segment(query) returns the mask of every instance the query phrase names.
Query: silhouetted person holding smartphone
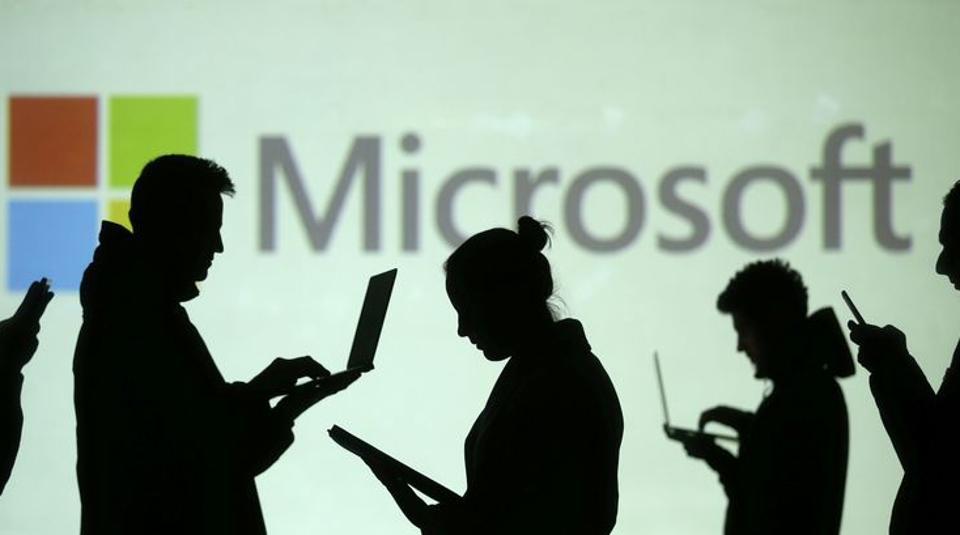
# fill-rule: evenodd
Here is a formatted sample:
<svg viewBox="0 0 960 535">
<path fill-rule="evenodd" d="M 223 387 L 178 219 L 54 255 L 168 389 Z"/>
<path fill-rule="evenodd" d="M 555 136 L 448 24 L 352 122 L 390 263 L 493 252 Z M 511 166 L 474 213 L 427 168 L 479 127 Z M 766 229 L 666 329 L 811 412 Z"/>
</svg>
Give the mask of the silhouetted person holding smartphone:
<svg viewBox="0 0 960 535">
<path fill-rule="evenodd" d="M 955 533 L 960 529 L 960 514 L 956 510 L 960 500 L 960 375 L 960 344 L 955 350 L 939 390 L 935 392 L 914 358 L 907 349 L 905 335 L 891 324 L 881 327 L 849 321 L 850 339 L 859 346 L 858 361 L 871 373 L 870 386 L 882 420 L 896 452 L 904 473 L 891 516 L 890 534 Z M 946 196 L 940 222 L 939 239 L 942 249 L 936 261 L 936 272 L 947 277 L 955 290 L 960 288 L 960 182 L 956 182 Z"/>
<path fill-rule="evenodd" d="M 234 187 L 225 170 L 211 161 L 190 156 L 165 155 L 146 164 L 132 190 L 130 216 L 133 232 L 113 223 L 103 222 L 99 245 L 80 285 L 83 320 L 74 361 L 78 459 L 77 470 L 82 509 L 81 532 L 86 535 L 137 534 L 265 534 L 254 478 L 268 468 L 291 445 L 293 420 L 311 405 L 356 380 L 356 373 L 325 380 L 329 373 L 311 358 L 277 359 L 248 383 L 226 383 L 181 304 L 198 296 L 197 281 L 204 280 L 216 254 L 224 251 L 221 235 L 223 196 L 233 194 Z M 283 396 L 272 409 L 268 401 Z M 300 378 L 312 379 L 297 387 Z M 243 337 L 261 333 L 237 333 Z"/>
<path fill-rule="evenodd" d="M 458 315 L 458 334 L 469 339 L 490 362 L 508 360 L 465 442 L 467 489 L 461 500 L 429 506 L 417 497 L 400 475 L 384 464 L 371 464 L 371 469 L 388 489 L 408 519 L 426 534 L 608 534 L 615 525 L 618 501 L 617 467 L 624 422 L 615 389 L 598 359 L 591 352 L 580 323 L 571 319 L 556 321 L 547 300 L 554 294 L 550 265 L 540 251 L 549 241 L 544 226 L 529 217 L 522 217 L 518 232 L 497 228 L 476 234 L 459 247 L 446 262 L 446 284 L 448 296 Z"/>
<path fill-rule="evenodd" d="M 38 347 L 37 335 L 40 329 L 39 321 L 53 296 L 46 278 L 32 282 L 15 314 L 0 322 L 0 495 L 10 477 L 19 450 L 23 421 L 23 414 L 21 404 L 21 392 L 23 381 L 22 369 L 32 358 Z"/>
<path fill-rule="evenodd" d="M 723 406 L 707 410 L 700 416 L 700 429 L 713 421 L 734 429 L 739 438 L 738 456 L 731 453 L 703 434 L 683 441 L 688 455 L 705 460 L 718 474 L 728 499 L 724 533 L 731 535 L 803 534 L 808 535 L 837 534 L 840 528 L 848 454 L 848 427 L 847 412 L 841 389 L 834 377 L 853 374 L 853 362 L 835 315 L 827 308 L 807 317 L 807 291 L 799 274 L 780 260 L 753 262 L 735 275 L 718 298 L 718 310 L 731 315 L 738 339 L 737 349 L 744 352 L 755 366 L 755 378 L 771 380 L 773 388 L 754 413 Z"/>
</svg>

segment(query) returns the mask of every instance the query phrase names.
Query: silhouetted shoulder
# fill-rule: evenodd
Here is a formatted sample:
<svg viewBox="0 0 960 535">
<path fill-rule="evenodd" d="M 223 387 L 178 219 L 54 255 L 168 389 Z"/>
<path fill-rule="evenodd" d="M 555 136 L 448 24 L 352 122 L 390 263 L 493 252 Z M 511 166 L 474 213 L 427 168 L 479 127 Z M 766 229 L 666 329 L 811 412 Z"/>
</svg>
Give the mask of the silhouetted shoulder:
<svg viewBox="0 0 960 535">
<path fill-rule="evenodd" d="M 96 318 L 100 314 L 116 314 L 132 318 L 132 306 L 149 313 L 156 309 L 148 306 L 152 295 L 157 293 L 156 288 L 144 280 L 146 266 L 143 260 L 137 255 L 132 234 L 125 227 L 104 220 L 99 236 L 99 244 L 95 251 L 93 260 L 84 273 L 80 290 L 80 298 L 86 319 Z"/>
<path fill-rule="evenodd" d="M 838 405 L 846 405 L 843 392 L 838 380 L 824 371 L 818 370 L 805 375 L 797 382 L 796 386 L 790 389 L 791 393 L 798 400 L 813 405 L 820 405 L 826 407 L 832 407 Z"/>
<path fill-rule="evenodd" d="M 556 394 L 545 397 L 555 403 L 566 400 L 582 409 L 588 407 L 601 411 L 607 416 L 622 419 L 620 405 L 613 383 L 598 357 L 593 353 L 580 322 L 571 318 L 556 322 L 551 340 L 540 357 L 539 381 L 543 388 L 554 390 Z"/>
</svg>

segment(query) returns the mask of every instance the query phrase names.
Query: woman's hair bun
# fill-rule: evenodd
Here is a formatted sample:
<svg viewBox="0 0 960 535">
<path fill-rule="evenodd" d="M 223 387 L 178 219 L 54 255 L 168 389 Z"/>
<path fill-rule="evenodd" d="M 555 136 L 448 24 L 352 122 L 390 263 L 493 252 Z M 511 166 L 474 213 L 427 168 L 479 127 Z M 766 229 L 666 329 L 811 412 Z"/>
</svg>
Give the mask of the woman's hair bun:
<svg viewBox="0 0 960 535">
<path fill-rule="evenodd" d="M 522 244 L 528 247 L 535 252 L 541 251 L 549 242 L 549 236 L 548 232 L 551 228 L 546 224 L 541 222 L 529 216 L 522 216 L 518 221 L 518 235 Z"/>
</svg>

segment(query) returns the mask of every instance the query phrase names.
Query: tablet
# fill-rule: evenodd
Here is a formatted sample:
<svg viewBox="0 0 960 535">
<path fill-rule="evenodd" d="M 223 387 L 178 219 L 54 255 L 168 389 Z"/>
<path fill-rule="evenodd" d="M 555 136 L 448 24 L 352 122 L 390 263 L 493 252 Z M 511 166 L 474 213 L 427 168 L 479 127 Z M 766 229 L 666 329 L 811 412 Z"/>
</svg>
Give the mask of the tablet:
<svg viewBox="0 0 960 535">
<path fill-rule="evenodd" d="M 334 425 L 328 432 L 331 438 L 339 445 L 363 459 L 375 459 L 384 464 L 389 465 L 399 473 L 407 483 L 430 498 L 441 503 L 461 500 L 460 496 L 451 490 L 406 465 L 338 426 Z"/>
</svg>

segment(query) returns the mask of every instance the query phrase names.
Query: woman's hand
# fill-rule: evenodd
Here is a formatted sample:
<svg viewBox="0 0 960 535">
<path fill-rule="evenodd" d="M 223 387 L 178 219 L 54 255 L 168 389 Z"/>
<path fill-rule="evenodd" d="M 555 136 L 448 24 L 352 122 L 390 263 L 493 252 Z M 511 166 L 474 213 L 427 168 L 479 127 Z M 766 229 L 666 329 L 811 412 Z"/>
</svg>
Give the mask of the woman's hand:
<svg viewBox="0 0 960 535">
<path fill-rule="evenodd" d="M 406 518 L 414 525 L 422 530 L 428 529 L 429 517 L 428 510 L 429 506 L 418 496 L 414 492 L 409 485 L 395 469 L 375 458 L 363 458 L 365 462 L 377 478 L 387 489 Z"/>
</svg>

